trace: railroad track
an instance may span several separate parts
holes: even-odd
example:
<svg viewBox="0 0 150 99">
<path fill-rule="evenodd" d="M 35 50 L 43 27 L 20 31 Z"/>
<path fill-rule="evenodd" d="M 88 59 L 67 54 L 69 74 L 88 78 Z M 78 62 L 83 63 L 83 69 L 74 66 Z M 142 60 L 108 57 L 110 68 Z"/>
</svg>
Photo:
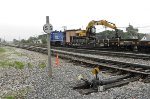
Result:
<svg viewBox="0 0 150 99">
<path fill-rule="evenodd" d="M 74 86 L 72 88 L 82 94 L 85 95 L 95 92 L 105 91 L 106 90 L 115 87 L 119 87 L 123 85 L 127 84 L 131 82 L 136 81 L 142 78 L 144 82 L 149 82 L 150 68 L 150 66 L 146 65 L 139 64 L 127 63 L 119 61 L 114 61 L 106 59 L 102 59 L 88 56 L 85 55 L 87 54 L 75 53 L 65 51 L 57 50 L 52 50 L 52 54 L 55 55 L 57 54 L 55 53 L 59 53 L 59 57 L 60 57 L 64 59 L 72 60 L 74 62 L 80 63 L 85 65 L 85 67 L 95 68 L 96 67 L 100 69 L 105 68 L 112 69 L 116 71 L 121 71 L 123 75 L 124 74 L 128 74 L 127 76 L 125 75 L 114 78 L 112 78 L 104 80 L 100 80 L 100 79 L 96 77 L 91 81 L 90 81 L 86 79 L 81 79 L 85 82 L 78 84 L 77 84 Z"/>
<path fill-rule="evenodd" d="M 64 51 L 56 49 L 51 49 L 52 55 L 56 56 L 56 54 L 59 54 L 59 58 L 71 60 L 71 61 L 83 64 L 87 69 L 87 67 L 94 68 L 96 67 L 100 69 L 105 68 L 111 69 L 114 70 L 120 71 L 126 74 L 130 74 L 128 76 L 124 76 L 117 78 L 113 78 L 105 80 L 100 80 L 96 77 L 95 76 L 94 80 L 90 81 L 83 79 L 84 83 L 83 84 L 79 84 L 74 87 L 72 88 L 76 90 L 77 90 L 82 94 L 88 94 L 93 92 L 104 91 L 107 89 L 122 85 L 127 84 L 130 82 L 138 80 L 141 78 L 146 78 L 142 81 L 146 80 L 145 81 L 149 82 L 150 72 L 150 66 L 142 64 L 138 64 L 126 62 L 120 61 L 115 61 L 113 60 L 96 57 L 84 53 L 79 53 L 81 52 L 76 50 L 72 51 L 67 51 L 69 50 Z M 32 46 L 22 46 L 21 48 L 42 53 L 47 54 L 47 48 L 44 48 Z M 84 50 L 80 51 L 82 52 Z"/>
<path fill-rule="evenodd" d="M 72 48 L 58 47 L 53 47 L 53 49 L 57 49 L 67 51 L 74 52 L 78 52 L 88 54 L 103 55 L 109 56 L 120 57 L 132 58 L 137 59 L 150 60 L 150 55 L 149 54 L 137 53 L 122 52 L 107 51 L 95 50 L 82 49 Z"/>
<path fill-rule="evenodd" d="M 150 75 L 150 66 L 148 65 L 142 64 L 138 64 L 126 62 L 120 61 L 116 61 L 108 59 L 100 58 L 92 56 L 87 55 L 89 54 L 82 54 L 84 53 L 83 51 L 87 52 L 91 50 L 88 50 L 88 51 L 81 49 L 79 49 L 81 51 L 78 51 L 78 49 L 68 49 L 70 50 L 68 51 L 69 50 L 65 51 L 55 49 L 51 49 L 53 55 L 56 55 L 54 54 L 59 53 L 59 57 L 66 58 L 64 59 L 69 59 L 74 61 L 83 63 L 88 64 L 90 64 L 92 66 L 96 66 L 105 67 L 109 68 L 116 69 L 128 72 L 136 73 L 146 75 Z M 21 46 L 21 48 L 33 51 L 40 52 L 46 54 L 47 54 L 47 48 L 44 48 L 32 46 Z"/>
<path fill-rule="evenodd" d="M 121 57 L 130 58 L 137 59 L 150 60 L 150 54 L 139 53 L 133 52 L 135 53 L 127 52 L 121 52 L 111 51 L 97 50 L 88 49 L 84 48 L 85 49 L 81 48 L 74 48 L 60 47 L 52 47 L 52 49 L 56 49 L 61 50 L 72 52 L 78 52 L 86 54 L 99 55 L 110 56 L 117 57 Z M 32 45 L 21 45 L 16 47 L 19 47 L 30 50 L 34 50 L 34 48 L 38 48 L 39 50 L 43 48 L 43 47 L 38 46 L 34 45 L 36 46 Z M 43 49 L 46 50 L 46 48 Z"/>
<path fill-rule="evenodd" d="M 148 75 L 150 75 L 150 66 L 141 64 L 136 64 L 119 61 L 115 61 L 107 59 L 100 58 L 96 58 L 92 56 L 89 56 L 85 54 L 78 53 L 74 53 L 65 51 L 57 50 L 52 50 L 52 54 L 59 53 L 59 57 L 66 58 L 74 61 L 83 63 L 88 64 L 90 64 L 91 67 L 99 66 L 101 67 L 105 67 L 109 68 L 116 69 L 129 72 L 141 74 Z"/>
</svg>

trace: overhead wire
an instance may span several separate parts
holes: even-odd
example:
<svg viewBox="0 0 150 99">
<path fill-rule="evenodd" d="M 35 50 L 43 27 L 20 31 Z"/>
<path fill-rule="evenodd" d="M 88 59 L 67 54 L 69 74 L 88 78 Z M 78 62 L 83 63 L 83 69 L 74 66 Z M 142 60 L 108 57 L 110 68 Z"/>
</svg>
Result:
<svg viewBox="0 0 150 99">
<path fill-rule="evenodd" d="M 136 28 L 150 28 L 150 26 L 140 26 L 138 27 L 133 27 Z M 126 27 L 116 27 L 119 28 L 128 28 Z"/>
</svg>

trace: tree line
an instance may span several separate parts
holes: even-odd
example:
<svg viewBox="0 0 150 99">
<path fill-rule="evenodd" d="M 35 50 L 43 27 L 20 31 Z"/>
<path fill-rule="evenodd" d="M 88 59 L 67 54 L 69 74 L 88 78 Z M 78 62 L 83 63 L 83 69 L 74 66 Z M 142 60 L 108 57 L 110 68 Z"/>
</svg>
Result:
<svg viewBox="0 0 150 99">
<path fill-rule="evenodd" d="M 119 29 L 117 33 L 118 33 L 118 36 L 122 39 L 139 39 L 139 40 L 143 38 L 143 36 L 144 36 L 147 34 L 139 33 L 137 28 L 135 28 L 131 25 L 130 25 L 126 28 L 126 32 L 122 32 L 124 31 Z M 116 31 L 106 30 L 107 31 L 100 32 L 96 34 L 98 39 L 110 39 L 115 38 Z"/>
</svg>

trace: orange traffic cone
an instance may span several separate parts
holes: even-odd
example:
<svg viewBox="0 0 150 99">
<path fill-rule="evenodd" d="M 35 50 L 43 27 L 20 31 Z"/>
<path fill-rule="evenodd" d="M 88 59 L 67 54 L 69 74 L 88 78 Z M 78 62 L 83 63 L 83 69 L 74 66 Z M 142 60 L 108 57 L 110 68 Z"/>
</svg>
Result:
<svg viewBox="0 0 150 99">
<path fill-rule="evenodd" d="M 58 65 L 58 54 L 56 54 L 56 65 Z"/>
</svg>

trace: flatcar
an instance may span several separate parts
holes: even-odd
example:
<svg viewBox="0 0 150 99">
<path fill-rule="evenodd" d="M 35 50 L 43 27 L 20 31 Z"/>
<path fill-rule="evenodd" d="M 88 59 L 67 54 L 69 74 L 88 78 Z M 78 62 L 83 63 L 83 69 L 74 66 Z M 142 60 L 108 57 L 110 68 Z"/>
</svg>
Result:
<svg viewBox="0 0 150 99">
<path fill-rule="evenodd" d="M 138 47 L 138 51 L 145 52 L 150 52 L 150 40 L 142 40 L 140 41 L 139 42 Z"/>
</svg>

